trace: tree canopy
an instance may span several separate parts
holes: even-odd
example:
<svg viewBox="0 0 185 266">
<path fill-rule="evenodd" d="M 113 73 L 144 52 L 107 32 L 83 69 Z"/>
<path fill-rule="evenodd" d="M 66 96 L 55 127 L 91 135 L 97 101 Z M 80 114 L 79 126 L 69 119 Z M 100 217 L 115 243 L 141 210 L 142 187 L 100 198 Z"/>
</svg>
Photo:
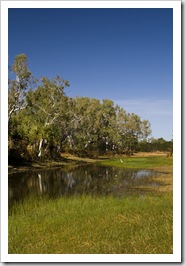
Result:
<svg viewBox="0 0 185 266">
<path fill-rule="evenodd" d="M 27 57 L 24 53 L 15 57 L 11 70 L 15 74 L 15 79 L 9 80 L 8 94 L 9 142 L 9 150 L 10 154 L 16 149 L 20 156 L 26 156 L 30 159 L 37 158 L 46 158 L 50 157 L 54 158 L 60 155 L 61 151 L 68 151 L 82 155 L 103 154 L 108 152 L 121 153 L 131 153 L 141 148 L 140 141 L 144 146 L 144 142 L 151 133 L 151 128 L 149 120 L 142 120 L 141 117 L 134 113 L 127 113 L 126 110 L 117 105 L 110 99 L 105 99 L 101 100 L 87 97 L 78 97 L 72 98 L 66 95 L 65 88 L 69 86 L 69 82 L 58 76 L 52 79 L 44 77 L 37 83 L 34 82 L 34 90 L 32 86 L 34 79 L 30 70 L 29 70 Z"/>
</svg>

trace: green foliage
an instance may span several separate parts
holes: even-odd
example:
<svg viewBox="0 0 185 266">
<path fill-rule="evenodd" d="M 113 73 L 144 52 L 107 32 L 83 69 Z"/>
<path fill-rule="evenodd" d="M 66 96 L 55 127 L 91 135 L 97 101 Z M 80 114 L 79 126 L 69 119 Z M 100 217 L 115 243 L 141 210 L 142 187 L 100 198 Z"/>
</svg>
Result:
<svg viewBox="0 0 185 266">
<path fill-rule="evenodd" d="M 86 156 L 94 152 L 98 155 L 108 152 L 124 152 L 129 154 L 138 149 L 138 141 L 145 138 L 151 133 L 150 124 L 146 119 L 142 121 L 140 117 L 134 113 L 130 114 L 118 106 L 114 106 L 114 102 L 108 99 L 101 100 L 84 97 L 71 98 L 65 95 L 64 89 L 69 86 L 69 82 L 58 76 L 52 79 L 48 79 L 47 77 L 43 77 L 37 86 L 32 90 L 30 86 L 32 79 L 32 75 L 28 68 L 27 56 L 23 54 L 16 56 L 11 70 L 16 74 L 16 80 L 9 80 L 9 140 L 13 146 L 18 141 L 21 146 L 24 141 L 32 152 L 32 156 L 41 158 L 58 156 L 62 150 L 71 150 L 75 153 L 83 152 Z"/>
<path fill-rule="evenodd" d="M 145 139 L 140 141 L 139 144 L 139 150 L 142 151 L 146 152 L 149 151 L 159 151 L 170 152 L 172 155 L 173 149 L 173 140 L 169 141 L 167 141 L 162 138 L 154 139 L 156 138 L 151 138 L 147 140 Z"/>
<path fill-rule="evenodd" d="M 12 70 L 13 72 L 16 76 L 16 80 L 9 80 L 8 99 L 8 116 L 9 122 L 14 114 L 19 111 L 25 108 L 26 106 L 25 98 L 26 96 L 26 92 L 31 84 L 32 80 L 31 77 L 32 75 L 28 68 L 27 57 L 25 54 L 21 54 L 17 56 L 16 55 L 14 62 L 12 66 Z"/>
</svg>

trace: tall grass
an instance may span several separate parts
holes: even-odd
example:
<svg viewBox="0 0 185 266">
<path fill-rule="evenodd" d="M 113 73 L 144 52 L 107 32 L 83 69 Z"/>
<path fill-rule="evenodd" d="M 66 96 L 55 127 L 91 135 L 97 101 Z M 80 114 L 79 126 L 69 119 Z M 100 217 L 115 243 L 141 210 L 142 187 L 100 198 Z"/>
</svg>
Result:
<svg viewBox="0 0 185 266">
<path fill-rule="evenodd" d="M 100 197 L 96 197 L 84 195 L 80 196 L 66 197 L 56 199 L 40 198 L 28 198 L 22 203 L 18 203 L 14 206 L 9 215 L 9 253 L 28 254 L 132 254 L 168 254 L 173 253 L 173 214 L 172 191 L 172 158 L 160 157 L 135 157 L 130 158 L 118 158 L 110 160 L 98 162 L 98 164 L 130 168 L 146 169 L 153 168 L 165 169 L 169 173 L 155 178 L 164 184 L 164 186 L 153 188 L 150 193 L 142 195 L 132 195 L 118 198 L 112 196 Z"/>
<path fill-rule="evenodd" d="M 103 197 L 99 197 L 83 196 L 67 198 L 68 197 L 53 200 L 45 198 L 39 199 L 40 200 L 31 198 L 20 204 L 15 205 L 12 213 L 9 217 L 9 253 L 30 254 L 89 254 L 157 254 L 173 253 L 172 246 L 173 246 L 172 235 L 172 197 L 171 193 L 166 193 L 157 196 L 153 195 L 124 197 L 120 198 L 115 198 L 111 196 Z"/>
</svg>

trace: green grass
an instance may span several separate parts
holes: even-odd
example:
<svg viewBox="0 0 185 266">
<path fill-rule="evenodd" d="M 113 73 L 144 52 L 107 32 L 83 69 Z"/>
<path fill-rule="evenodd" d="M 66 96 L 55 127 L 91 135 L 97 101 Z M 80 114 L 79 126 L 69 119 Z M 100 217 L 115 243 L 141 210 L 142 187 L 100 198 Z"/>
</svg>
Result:
<svg viewBox="0 0 185 266">
<path fill-rule="evenodd" d="M 89 254 L 161 254 L 172 253 L 172 193 L 165 193 L 158 196 L 153 195 L 139 196 L 133 196 L 125 198 L 113 198 L 112 196 L 95 198 L 88 196 L 66 198 L 62 198 L 54 200 L 48 199 L 30 199 L 14 207 L 13 212 L 9 217 L 9 253 L 30 254 Z"/>
<path fill-rule="evenodd" d="M 132 157 L 128 158 L 126 157 L 111 159 L 106 160 L 97 162 L 98 165 L 112 166 L 128 168 L 147 169 L 156 167 L 167 166 L 171 166 L 173 162 L 173 160 L 172 158 L 168 158 L 164 156 L 154 156 L 152 157 Z"/>
<path fill-rule="evenodd" d="M 64 197 L 59 199 L 37 198 L 30 198 L 21 203 L 14 206 L 12 211 L 9 215 L 9 254 L 89 254 L 169 254 L 173 253 L 173 223 L 172 176 L 172 158 L 168 158 L 163 156 L 141 157 L 122 158 L 122 163 L 119 158 L 98 162 L 98 164 L 129 168 L 145 169 L 154 168 L 166 173 L 156 178 L 165 185 L 164 186 L 152 188 L 151 192 L 146 193 L 144 196 L 136 195 L 118 198 L 112 196 L 102 197 L 81 196 L 75 197 Z"/>
</svg>

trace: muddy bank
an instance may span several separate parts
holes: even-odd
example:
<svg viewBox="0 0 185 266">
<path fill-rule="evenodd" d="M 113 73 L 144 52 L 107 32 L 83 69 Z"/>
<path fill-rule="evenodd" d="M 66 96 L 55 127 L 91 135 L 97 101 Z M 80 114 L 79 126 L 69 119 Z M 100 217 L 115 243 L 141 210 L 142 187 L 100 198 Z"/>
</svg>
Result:
<svg viewBox="0 0 185 266">
<path fill-rule="evenodd" d="M 8 172 L 9 174 L 17 172 L 30 171 L 41 169 L 46 169 L 53 168 L 64 167 L 68 166 L 68 167 L 77 165 L 80 163 L 76 161 L 62 162 L 64 161 L 59 162 L 53 161 L 46 161 L 48 162 L 37 163 L 33 163 L 26 165 L 9 165 L 8 168 Z"/>
</svg>

